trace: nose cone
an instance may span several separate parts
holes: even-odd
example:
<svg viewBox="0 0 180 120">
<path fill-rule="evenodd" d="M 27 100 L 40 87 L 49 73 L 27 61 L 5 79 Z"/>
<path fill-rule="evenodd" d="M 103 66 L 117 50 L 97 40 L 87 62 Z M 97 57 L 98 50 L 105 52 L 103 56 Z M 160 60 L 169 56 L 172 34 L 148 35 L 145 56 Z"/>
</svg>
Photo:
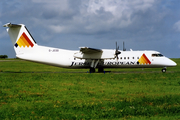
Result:
<svg viewBox="0 0 180 120">
<path fill-rule="evenodd" d="M 168 66 L 172 67 L 177 65 L 174 61 L 170 60 L 168 62 Z"/>
</svg>

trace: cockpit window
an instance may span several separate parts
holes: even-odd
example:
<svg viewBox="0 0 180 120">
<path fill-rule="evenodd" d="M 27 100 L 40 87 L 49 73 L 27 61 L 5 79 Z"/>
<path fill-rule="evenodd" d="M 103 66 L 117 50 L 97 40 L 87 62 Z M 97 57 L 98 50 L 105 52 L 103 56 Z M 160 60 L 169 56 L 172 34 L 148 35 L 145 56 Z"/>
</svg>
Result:
<svg viewBox="0 0 180 120">
<path fill-rule="evenodd" d="M 152 54 L 152 57 L 163 57 L 163 55 L 161 54 Z"/>
</svg>

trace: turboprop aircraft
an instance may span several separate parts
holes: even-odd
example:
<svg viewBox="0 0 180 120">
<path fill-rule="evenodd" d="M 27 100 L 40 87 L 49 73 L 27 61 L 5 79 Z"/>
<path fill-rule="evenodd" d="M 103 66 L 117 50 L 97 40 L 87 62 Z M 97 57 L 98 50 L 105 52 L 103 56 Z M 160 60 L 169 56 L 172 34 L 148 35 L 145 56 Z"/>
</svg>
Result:
<svg viewBox="0 0 180 120">
<path fill-rule="evenodd" d="M 8 27 L 7 31 L 14 46 L 15 54 L 16 52 L 16 57 L 22 59 L 30 61 L 42 63 L 66 68 L 89 68 L 91 73 L 95 72 L 95 69 L 98 68 L 98 72 L 103 72 L 105 67 L 106 68 L 162 68 L 162 72 L 166 72 L 166 67 L 170 67 L 178 65 L 177 64 L 168 58 L 164 56 L 160 53 L 156 51 L 131 51 L 133 50 L 127 51 L 119 50 L 119 46 L 117 46 L 117 41 L 116 44 L 116 49 L 98 49 L 86 47 L 80 47 L 80 50 L 75 51 L 43 46 L 38 45 L 24 24 L 14 24 L 8 23 L 3 26 Z"/>
</svg>

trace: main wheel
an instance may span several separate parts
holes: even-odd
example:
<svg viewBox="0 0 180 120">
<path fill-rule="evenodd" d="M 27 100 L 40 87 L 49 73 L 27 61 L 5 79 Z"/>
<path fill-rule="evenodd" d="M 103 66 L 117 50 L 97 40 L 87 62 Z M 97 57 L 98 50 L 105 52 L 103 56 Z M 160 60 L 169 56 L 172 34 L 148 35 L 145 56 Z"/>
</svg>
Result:
<svg viewBox="0 0 180 120">
<path fill-rule="evenodd" d="M 95 68 L 90 68 L 90 72 L 89 70 L 90 73 L 95 73 Z"/>
</svg>

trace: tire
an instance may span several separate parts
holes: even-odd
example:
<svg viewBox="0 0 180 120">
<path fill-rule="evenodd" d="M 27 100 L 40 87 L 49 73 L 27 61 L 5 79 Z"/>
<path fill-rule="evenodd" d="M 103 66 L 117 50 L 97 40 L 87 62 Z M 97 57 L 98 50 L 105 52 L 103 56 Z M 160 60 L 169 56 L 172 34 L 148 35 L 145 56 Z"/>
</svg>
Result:
<svg viewBox="0 0 180 120">
<path fill-rule="evenodd" d="M 90 72 L 89 70 L 90 73 L 95 73 L 95 68 L 90 68 Z"/>
<path fill-rule="evenodd" d="M 162 72 L 165 73 L 166 71 L 165 67 L 164 69 L 163 67 Z"/>
</svg>

